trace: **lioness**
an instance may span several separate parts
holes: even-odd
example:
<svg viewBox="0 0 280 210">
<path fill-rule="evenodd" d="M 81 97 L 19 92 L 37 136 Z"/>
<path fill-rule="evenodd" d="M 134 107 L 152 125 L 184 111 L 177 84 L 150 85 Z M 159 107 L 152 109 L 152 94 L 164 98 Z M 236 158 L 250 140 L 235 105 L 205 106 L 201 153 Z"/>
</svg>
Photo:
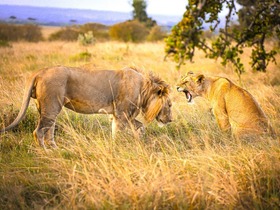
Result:
<svg viewBox="0 0 280 210">
<path fill-rule="evenodd" d="M 227 78 L 205 76 L 202 74 L 196 74 L 190 72 L 185 76 L 181 80 L 177 87 L 177 91 L 185 93 L 188 102 L 191 102 L 194 97 L 201 96 L 209 100 L 213 113 L 217 121 L 218 125 L 222 131 L 231 131 L 234 136 L 238 138 L 249 137 L 253 134 L 259 134 L 268 132 L 274 134 L 266 116 L 261 108 L 251 94 L 247 91 L 236 85 Z"/>
<path fill-rule="evenodd" d="M 49 140 L 52 147 L 57 147 L 54 138 L 54 132 L 56 117 L 64 106 L 76 112 L 86 114 L 100 113 L 107 114 L 112 114 L 113 118 L 112 127 L 112 134 L 115 138 L 116 131 L 130 126 L 134 131 L 143 129 L 142 123 L 136 120 L 137 115 L 142 113 L 146 122 L 150 122 L 155 119 L 162 124 L 170 123 L 172 119 L 171 108 L 171 102 L 169 98 L 169 86 L 159 78 L 151 74 L 146 76 L 135 69 L 129 68 L 121 70 L 99 70 L 91 71 L 80 68 L 76 68 L 57 66 L 58 67 L 47 68 L 40 71 L 31 76 L 27 84 L 21 109 L 16 119 L 8 126 L 0 131 L 1 132 L 7 131 L 16 126 L 21 120 L 25 114 L 31 97 L 36 99 L 36 103 L 40 116 L 37 128 L 33 132 L 34 138 L 37 139 L 40 145 L 45 148 L 44 140 Z"/>
</svg>

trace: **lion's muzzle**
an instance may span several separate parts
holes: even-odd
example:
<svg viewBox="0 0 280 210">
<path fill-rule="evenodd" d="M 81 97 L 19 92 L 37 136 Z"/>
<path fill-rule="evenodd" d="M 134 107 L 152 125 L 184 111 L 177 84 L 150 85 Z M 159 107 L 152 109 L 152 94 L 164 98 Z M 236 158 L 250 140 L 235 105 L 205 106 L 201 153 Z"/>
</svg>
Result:
<svg viewBox="0 0 280 210">
<path fill-rule="evenodd" d="M 184 92 L 188 102 L 189 104 L 192 100 L 192 94 L 187 90 L 179 86 L 177 86 L 177 91 L 180 92 Z"/>
<path fill-rule="evenodd" d="M 176 88 L 178 92 L 183 92 L 184 90 L 182 87 L 178 86 L 176 87 L 178 88 Z"/>
</svg>

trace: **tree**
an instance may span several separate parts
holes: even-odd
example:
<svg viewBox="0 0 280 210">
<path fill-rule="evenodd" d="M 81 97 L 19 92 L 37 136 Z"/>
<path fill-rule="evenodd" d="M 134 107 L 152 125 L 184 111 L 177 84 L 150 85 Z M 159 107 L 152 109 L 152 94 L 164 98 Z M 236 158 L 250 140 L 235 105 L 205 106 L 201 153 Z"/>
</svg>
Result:
<svg viewBox="0 0 280 210">
<path fill-rule="evenodd" d="M 275 58 L 276 50 L 266 51 L 264 44 L 267 39 L 273 36 L 280 40 L 280 20 L 279 16 L 280 12 L 280 8 L 278 0 L 256 0 L 241 0 L 237 1 L 246 8 L 246 15 L 244 14 L 245 10 L 238 13 L 235 0 L 189 0 L 189 4 L 186 6 L 186 10 L 181 21 L 173 27 L 170 35 L 166 40 L 166 56 L 172 55 L 177 63 L 178 61 L 178 67 L 183 64 L 186 59 L 192 61 L 196 48 L 204 51 L 206 56 L 213 59 L 222 58 L 222 64 L 225 65 L 229 62 L 233 63 L 237 74 L 240 76 L 244 71 L 244 66 L 240 60 L 240 56 L 243 52 L 244 47 L 252 47 L 251 58 L 251 66 L 253 70 L 265 72 L 270 61 L 275 62 Z M 224 27 L 219 29 L 219 33 L 216 39 L 208 43 L 203 37 L 204 29 L 204 24 L 210 24 L 210 29 L 212 32 L 217 31 L 221 21 L 219 15 L 226 8 L 228 13 L 225 17 L 225 23 Z M 232 27 L 232 19 L 234 14 L 239 14 L 239 21 L 243 27 Z"/>
<path fill-rule="evenodd" d="M 138 20 L 138 21 L 143 23 L 149 28 L 151 28 L 157 24 L 156 21 L 149 17 L 148 16 L 146 12 L 147 3 L 143 0 L 133 0 L 132 5 L 134 9 L 133 12 L 133 20 Z"/>
</svg>

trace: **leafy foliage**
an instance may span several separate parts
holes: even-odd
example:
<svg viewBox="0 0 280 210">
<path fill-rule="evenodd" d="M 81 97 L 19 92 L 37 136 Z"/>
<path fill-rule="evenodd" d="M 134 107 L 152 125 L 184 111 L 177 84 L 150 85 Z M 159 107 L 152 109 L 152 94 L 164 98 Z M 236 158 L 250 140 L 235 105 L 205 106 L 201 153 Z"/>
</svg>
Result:
<svg viewBox="0 0 280 210">
<path fill-rule="evenodd" d="M 143 0 L 133 0 L 133 1 L 132 5 L 134 9 L 133 12 L 133 20 L 137 20 L 142 23 L 143 23 L 149 28 L 151 28 L 157 24 L 156 21 L 149 17 L 148 16 L 146 12 L 147 3 Z"/>
<path fill-rule="evenodd" d="M 264 45 L 266 39 L 276 35 L 279 41 L 280 31 L 279 24 L 280 20 L 279 18 L 280 8 L 278 0 L 256 1 L 239 1 L 239 3 L 243 2 L 245 6 L 250 7 L 250 13 L 246 13 L 246 19 L 242 18 L 244 15 L 244 11 L 239 13 L 236 8 L 236 4 L 234 0 L 215 0 L 211 1 L 203 0 L 190 0 L 182 19 L 178 24 L 174 26 L 170 35 L 166 40 L 166 56 L 172 54 L 179 67 L 187 60 L 192 61 L 196 48 L 204 51 L 207 57 L 215 59 L 222 58 L 222 64 L 225 65 L 229 62 L 233 63 L 237 74 L 240 75 L 244 72 L 244 66 L 239 56 L 243 53 L 243 47 L 252 47 L 251 60 L 251 66 L 253 70 L 262 71 L 266 71 L 266 68 L 270 61 L 275 61 L 276 50 L 267 51 Z M 212 42 L 207 42 L 204 35 L 204 24 L 210 24 L 210 30 L 213 32 L 217 30 L 220 22 L 219 14 L 223 11 L 226 6 L 227 10 L 226 21 L 224 28 L 219 29 L 219 35 Z M 244 27 L 231 27 L 231 20 L 234 14 L 239 14 L 239 20 Z M 248 2 L 252 3 L 248 6 Z"/>
</svg>

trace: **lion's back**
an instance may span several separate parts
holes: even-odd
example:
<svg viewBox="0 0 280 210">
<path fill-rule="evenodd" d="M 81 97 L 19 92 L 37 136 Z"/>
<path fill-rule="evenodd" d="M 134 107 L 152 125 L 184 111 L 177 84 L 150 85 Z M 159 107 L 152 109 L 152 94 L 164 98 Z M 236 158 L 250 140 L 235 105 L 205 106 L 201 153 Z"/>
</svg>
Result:
<svg viewBox="0 0 280 210">
<path fill-rule="evenodd" d="M 108 112 L 113 112 L 113 104 L 115 103 L 121 106 L 125 106 L 129 103 L 137 103 L 138 98 L 141 91 L 143 80 L 142 74 L 132 69 L 120 70 L 90 70 L 81 68 L 73 67 L 56 66 L 56 67 L 47 68 L 42 70 L 37 73 L 36 77 L 35 90 L 33 96 L 38 99 L 48 98 L 48 103 L 51 103 L 58 98 L 66 107 L 82 113 L 93 113 L 103 109 Z M 127 109 L 127 107 L 119 107 L 122 109 Z"/>
<path fill-rule="evenodd" d="M 235 133 L 243 133 L 262 132 L 267 129 L 268 124 L 268 120 L 265 114 L 260 106 L 253 96 L 246 90 L 232 83 L 231 86 L 225 98 L 226 104 L 226 108 L 232 128 L 236 130 Z"/>
</svg>

